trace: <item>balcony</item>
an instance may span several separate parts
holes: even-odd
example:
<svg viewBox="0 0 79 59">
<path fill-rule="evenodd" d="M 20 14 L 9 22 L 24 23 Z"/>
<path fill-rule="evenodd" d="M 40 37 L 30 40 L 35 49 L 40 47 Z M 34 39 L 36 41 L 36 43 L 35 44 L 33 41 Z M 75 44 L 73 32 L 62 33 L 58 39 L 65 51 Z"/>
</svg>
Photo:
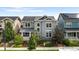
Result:
<svg viewBox="0 0 79 59">
<path fill-rule="evenodd" d="M 64 28 L 69 28 L 78 29 L 79 27 L 79 23 L 77 22 L 73 22 L 70 24 L 64 24 Z"/>
</svg>

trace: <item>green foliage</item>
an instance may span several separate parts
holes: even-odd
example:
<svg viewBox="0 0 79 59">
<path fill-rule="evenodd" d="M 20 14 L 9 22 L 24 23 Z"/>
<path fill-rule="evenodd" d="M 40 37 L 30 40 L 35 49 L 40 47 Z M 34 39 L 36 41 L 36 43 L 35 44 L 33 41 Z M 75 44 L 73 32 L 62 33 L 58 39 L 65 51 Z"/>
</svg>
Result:
<svg viewBox="0 0 79 59">
<path fill-rule="evenodd" d="M 38 42 L 38 46 L 49 47 L 53 47 L 54 46 L 52 42 L 48 40 L 38 40 L 37 44 Z"/>
<path fill-rule="evenodd" d="M 52 47 L 53 46 L 51 42 L 47 41 L 48 42 L 43 42 L 45 43 L 45 47 Z"/>
<path fill-rule="evenodd" d="M 15 45 L 18 45 L 22 43 L 23 42 L 23 38 L 20 34 L 16 34 L 14 38 L 14 41 Z"/>
<path fill-rule="evenodd" d="M 12 40 L 13 36 L 14 36 L 12 24 L 12 23 L 8 21 L 6 22 L 5 23 L 5 27 L 4 32 L 7 43 L 8 42 L 11 40 Z"/>
<path fill-rule="evenodd" d="M 45 40 L 38 40 L 37 44 L 39 45 L 44 43 L 45 42 L 47 41 Z"/>
<path fill-rule="evenodd" d="M 69 46 L 70 43 L 68 39 L 64 39 L 63 42 L 64 45 Z"/>
<path fill-rule="evenodd" d="M 64 45 L 72 47 L 75 46 L 73 47 L 78 46 L 79 46 L 79 40 L 72 40 L 66 39 L 63 41 Z"/>
<path fill-rule="evenodd" d="M 28 44 L 28 49 L 30 50 L 35 49 L 37 45 L 38 37 L 36 34 L 37 33 L 32 33 Z"/>
</svg>

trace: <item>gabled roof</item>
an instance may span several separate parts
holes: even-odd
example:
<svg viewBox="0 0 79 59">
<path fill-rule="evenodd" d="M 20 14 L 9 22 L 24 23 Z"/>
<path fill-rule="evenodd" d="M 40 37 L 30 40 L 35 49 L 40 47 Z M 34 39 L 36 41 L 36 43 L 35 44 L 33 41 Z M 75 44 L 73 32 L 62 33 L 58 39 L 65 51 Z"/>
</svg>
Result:
<svg viewBox="0 0 79 59">
<path fill-rule="evenodd" d="M 44 20 L 42 19 L 50 20 L 55 19 L 54 16 L 43 16 L 38 20 Z"/>
<path fill-rule="evenodd" d="M 79 13 L 60 13 L 60 14 L 63 18 L 64 20 L 71 19 L 73 20 L 74 18 L 75 20 L 78 19 L 79 21 Z"/>
<path fill-rule="evenodd" d="M 36 16 L 24 16 L 22 20 L 25 21 L 34 21 L 35 17 Z"/>
<path fill-rule="evenodd" d="M 38 20 L 42 20 L 46 19 L 47 20 L 51 20 L 55 19 L 54 16 L 24 16 L 22 20 L 25 21 L 33 21 L 37 19 Z"/>
<path fill-rule="evenodd" d="M 18 20 L 21 20 L 19 16 L 0 16 L 0 20 L 2 20 L 6 18 L 9 18 L 13 20 L 14 22 L 18 17 Z"/>
</svg>

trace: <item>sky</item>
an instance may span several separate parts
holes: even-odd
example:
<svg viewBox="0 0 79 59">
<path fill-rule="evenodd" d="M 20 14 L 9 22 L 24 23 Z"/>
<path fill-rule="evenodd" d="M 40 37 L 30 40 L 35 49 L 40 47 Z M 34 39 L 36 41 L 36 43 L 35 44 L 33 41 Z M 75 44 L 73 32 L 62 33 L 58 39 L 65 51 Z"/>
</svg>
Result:
<svg viewBox="0 0 79 59">
<path fill-rule="evenodd" d="M 60 13 L 79 13 L 79 8 L 77 7 L 0 7 L 0 16 L 20 16 L 22 18 L 24 16 L 44 16 L 45 15 L 50 16 L 54 16 L 55 18 L 56 19 L 57 19 Z"/>
</svg>

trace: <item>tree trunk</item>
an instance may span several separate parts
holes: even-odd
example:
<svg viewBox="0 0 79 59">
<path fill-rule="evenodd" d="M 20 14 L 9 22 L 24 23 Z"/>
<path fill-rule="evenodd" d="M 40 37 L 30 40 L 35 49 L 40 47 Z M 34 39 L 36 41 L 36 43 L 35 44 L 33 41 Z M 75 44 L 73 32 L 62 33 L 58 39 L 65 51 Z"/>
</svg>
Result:
<svg viewBox="0 0 79 59">
<path fill-rule="evenodd" d="M 6 51 L 6 43 L 4 43 L 4 51 Z"/>
</svg>

